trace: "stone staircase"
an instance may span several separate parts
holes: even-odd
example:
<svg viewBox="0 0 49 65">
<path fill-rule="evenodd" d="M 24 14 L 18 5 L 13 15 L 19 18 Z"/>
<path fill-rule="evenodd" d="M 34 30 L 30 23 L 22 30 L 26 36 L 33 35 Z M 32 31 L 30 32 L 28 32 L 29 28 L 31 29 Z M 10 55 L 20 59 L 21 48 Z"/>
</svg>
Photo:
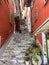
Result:
<svg viewBox="0 0 49 65">
<path fill-rule="evenodd" d="M 13 35 L 10 41 L 3 54 L 1 58 L 0 59 L 0 65 L 25 65 L 24 62 L 25 53 L 27 48 L 31 46 L 31 44 L 33 41 L 34 40 L 32 36 L 31 38 L 28 33 L 23 34 L 17 33 L 13 34 Z"/>
</svg>

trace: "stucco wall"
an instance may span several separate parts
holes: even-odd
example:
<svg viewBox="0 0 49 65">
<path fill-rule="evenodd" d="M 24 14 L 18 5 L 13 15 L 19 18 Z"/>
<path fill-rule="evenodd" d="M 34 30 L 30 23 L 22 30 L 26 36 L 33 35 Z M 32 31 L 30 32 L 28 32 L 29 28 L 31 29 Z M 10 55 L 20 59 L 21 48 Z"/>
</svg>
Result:
<svg viewBox="0 0 49 65">
<path fill-rule="evenodd" d="M 2 0 L 1 4 L 0 5 L 0 31 L 1 41 L 0 39 L 1 43 L 0 41 L 0 47 L 4 44 L 8 37 L 13 31 L 14 23 L 14 5 L 13 7 L 12 2 L 13 1 L 9 0 L 9 4 L 6 2 L 5 4 L 4 0 Z M 12 26 L 10 23 L 10 10 L 12 10 Z M 6 1 L 7 0 L 5 0 L 5 1 Z"/>
<path fill-rule="evenodd" d="M 32 15 L 32 19 L 34 15 L 34 11 L 37 7 L 38 11 L 38 20 L 35 22 L 33 27 L 32 28 L 33 31 L 35 31 L 46 19 L 49 18 L 49 0 L 48 1 L 46 5 L 44 7 L 44 0 L 35 0 L 34 7 L 32 9 L 32 14 L 31 12 Z"/>
<path fill-rule="evenodd" d="M 36 29 L 38 29 L 39 26 L 43 23 L 44 23 L 44 22 L 48 17 L 49 19 L 49 0 L 48 1 L 46 5 L 44 7 L 44 0 L 35 0 L 34 7 L 32 9 L 31 15 L 33 19 L 35 9 L 37 8 L 38 12 L 38 19 L 35 21 L 33 26 L 32 29 L 33 33 Z M 40 32 L 37 36 L 38 41 L 39 39 L 40 44 L 42 44 L 42 34 Z"/>
</svg>

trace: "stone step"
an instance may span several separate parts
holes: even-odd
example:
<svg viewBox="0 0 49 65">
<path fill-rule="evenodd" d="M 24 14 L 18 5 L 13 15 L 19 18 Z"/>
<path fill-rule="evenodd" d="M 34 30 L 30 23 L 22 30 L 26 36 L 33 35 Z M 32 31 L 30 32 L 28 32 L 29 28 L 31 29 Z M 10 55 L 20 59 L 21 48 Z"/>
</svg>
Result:
<svg viewBox="0 0 49 65">
<path fill-rule="evenodd" d="M 18 60 L 18 63 L 23 63 L 24 65 L 24 60 Z"/>
<path fill-rule="evenodd" d="M 21 57 L 15 58 L 18 60 L 24 60 L 24 57 L 19 58 Z"/>
<path fill-rule="evenodd" d="M 25 56 L 25 54 L 20 53 L 20 54 L 15 57 L 17 58 L 21 58 Z"/>
<path fill-rule="evenodd" d="M 33 38 L 30 38 L 29 34 L 28 34 L 28 32 L 26 33 L 19 34 L 19 33 L 13 34 L 13 36 L 8 45 L 2 56 L 2 58 L 0 58 L 0 60 L 2 60 L 3 61 L 3 64 L 2 64 L 2 62 L 0 61 L 0 65 L 26 65 L 24 64 L 24 57 L 25 57 L 26 50 L 30 47 L 33 40 Z M 5 62 L 5 63 L 4 63 Z"/>
<path fill-rule="evenodd" d="M 26 53 L 26 51 L 21 51 L 21 53 Z"/>
<path fill-rule="evenodd" d="M 20 45 L 22 46 L 17 46 L 20 47 L 27 47 L 27 48 L 31 46 L 29 45 L 25 45 L 27 46 Z"/>
</svg>

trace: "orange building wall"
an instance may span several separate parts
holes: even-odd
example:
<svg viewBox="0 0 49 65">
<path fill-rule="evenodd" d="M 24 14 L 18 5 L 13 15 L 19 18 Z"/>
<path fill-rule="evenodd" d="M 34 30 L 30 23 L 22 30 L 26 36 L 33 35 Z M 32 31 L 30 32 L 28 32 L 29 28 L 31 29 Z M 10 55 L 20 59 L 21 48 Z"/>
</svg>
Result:
<svg viewBox="0 0 49 65">
<path fill-rule="evenodd" d="M 36 8 L 37 6 L 38 12 L 38 20 L 37 20 L 32 28 L 32 31 L 35 31 L 46 19 L 49 18 L 49 0 L 48 1 L 46 5 L 44 7 L 44 0 L 35 0 L 34 7 L 32 9 L 32 14 L 31 12 L 32 16 L 32 19 L 34 15 L 34 11 Z"/>
<path fill-rule="evenodd" d="M 13 1 L 9 0 L 9 4 L 4 2 L 4 0 L 2 0 L 1 4 L 0 5 L 0 34 L 1 38 L 0 43 L 0 49 L 1 47 L 5 42 L 8 38 L 11 33 L 13 32 L 14 22 L 14 5 L 13 7 L 12 2 Z M 12 20 L 12 26 L 10 23 L 10 8 L 12 11 L 12 15 L 13 13 Z"/>
<path fill-rule="evenodd" d="M 35 0 L 34 7 L 33 6 L 32 10 L 31 14 L 33 15 L 31 15 L 33 19 L 35 9 L 37 8 L 38 10 L 38 20 L 36 20 L 33 27 L 32 28 L 33 33 L 43 22 L 44 24 L 44 22 L 48 17 L 49 19 L 49 0 L 48 1 L 46 5 L 44 7 L 44 0 Z M 38 41 L 39 39 L 40 44 L 42 44 L 42 36 L 43 35 L 39 34 L 37 36 Z"/>
</svg>

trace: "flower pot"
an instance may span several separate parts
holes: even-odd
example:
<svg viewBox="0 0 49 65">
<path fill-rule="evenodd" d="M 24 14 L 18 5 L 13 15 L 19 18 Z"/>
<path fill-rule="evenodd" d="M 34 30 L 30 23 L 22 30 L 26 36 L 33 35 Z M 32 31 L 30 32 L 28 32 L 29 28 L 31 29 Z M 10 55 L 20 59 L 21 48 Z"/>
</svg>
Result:
<svg viewBox="0 0 49 65">
<path fill-rule="evenodd" d="M 37 62 L 32 59 L 32 63 L 33 65 L 37 65 Z"/>
<path fill-rule="evenodd" d="M 26 65 L 29 65 L 30 62 L 28 61 L 26 61 Z"/>
</svg>

